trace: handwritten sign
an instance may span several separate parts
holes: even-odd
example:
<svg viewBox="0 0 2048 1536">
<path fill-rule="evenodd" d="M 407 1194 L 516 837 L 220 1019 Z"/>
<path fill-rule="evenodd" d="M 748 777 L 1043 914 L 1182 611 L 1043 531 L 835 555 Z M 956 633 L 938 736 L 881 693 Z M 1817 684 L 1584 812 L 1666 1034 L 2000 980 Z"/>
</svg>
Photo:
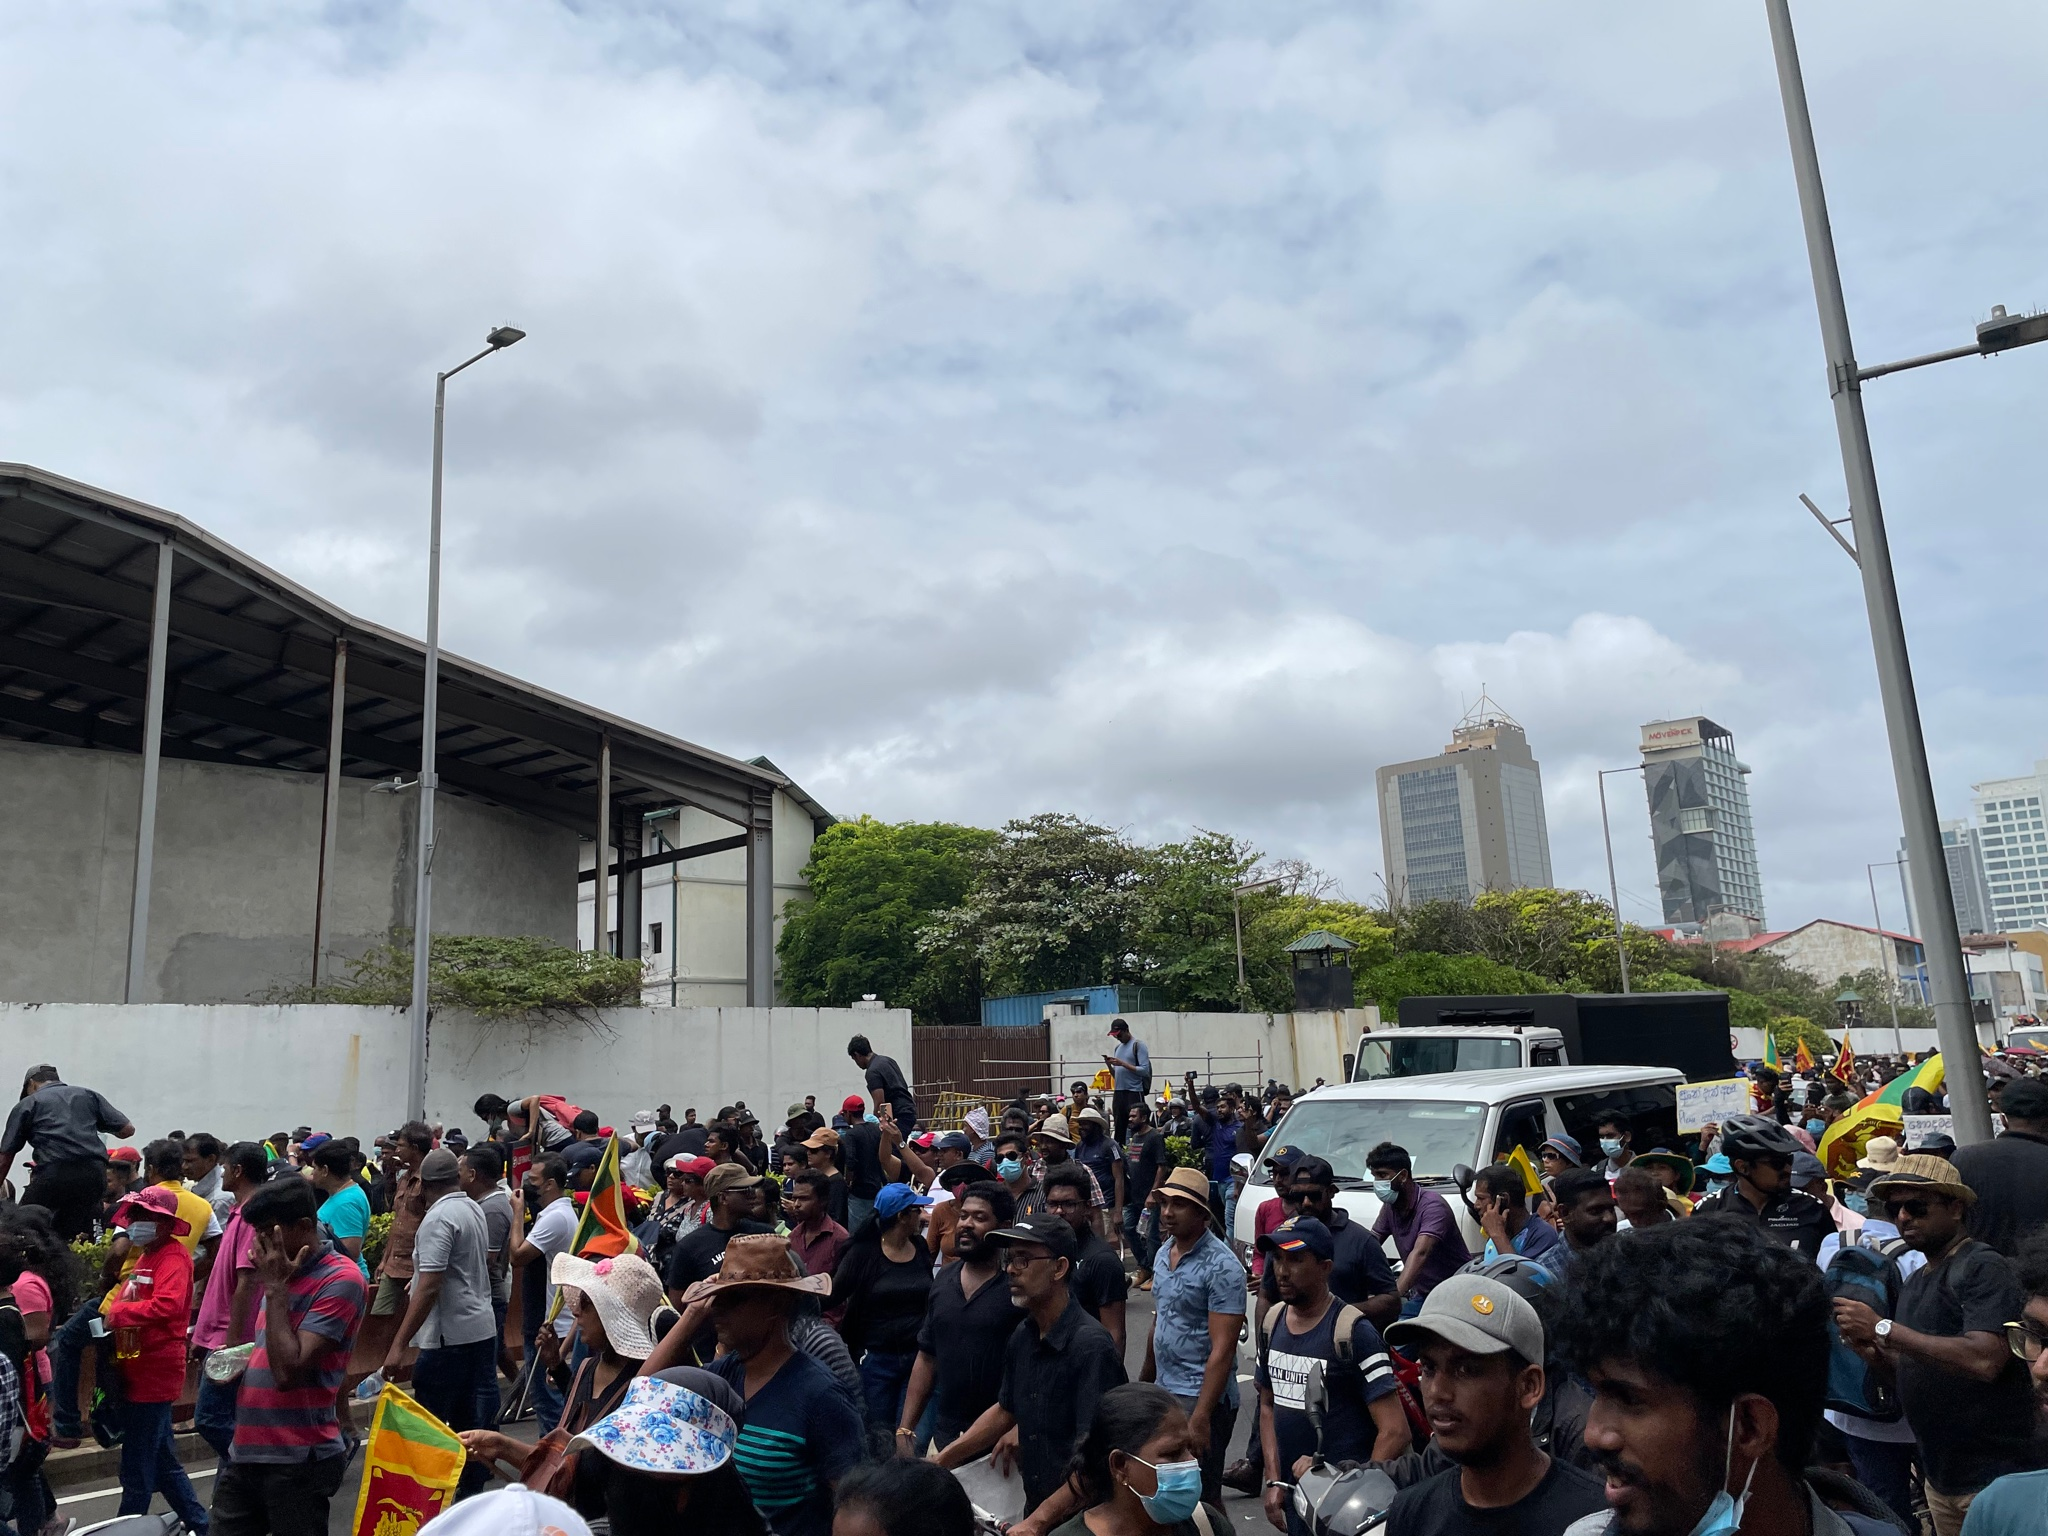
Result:
<svg viewBox="0 0 2048 1536">
<path fill-rule="evenodd" d="M 1953 1115 L 1908 1115 L 1904 1117 L 1904 1135 L 1902 1150 L 1910 1152 L 1937 1135 L 1954 1139 Z M 2003 1116 L 1994 1114 L 1992 1120 L 1994 1133 L 2003 1132 Z"/>
<path fill-rule="evenodd" d="M 1682 1133 L 1694 1133 L 1709 1123 L 1720 1124 L 1732 1117 L 1749 1112 L 1750 1086 L 1746 1078 L 1732 1078 L 1698 1083 L 1681 1084 L 1676 1088 L 1678 1129 Z"/>
</svg>

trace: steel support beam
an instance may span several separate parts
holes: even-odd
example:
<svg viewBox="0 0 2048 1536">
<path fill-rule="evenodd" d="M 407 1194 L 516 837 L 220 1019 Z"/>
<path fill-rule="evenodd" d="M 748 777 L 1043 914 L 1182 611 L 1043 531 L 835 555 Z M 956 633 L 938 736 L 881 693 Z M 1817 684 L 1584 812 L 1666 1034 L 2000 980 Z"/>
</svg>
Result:
<svg viewBox="0 0 2048 1536">
<path fill-rule="evenodd" d="M 158 544 L 141 741 L 142 767 L 124 1003 L 142 1002 L 147 953 L 154 842 L 157 814 L 174 554 L 169 541 Z"/>
<path fill-rule="evenodd" d="M 746 890 L 746 990 L 748 1007 L 768 1008 L 774 1005 L 774 924 L 773 789 L 762 788 L 753 791 L 747 847 Z"/>
<path fill-rule="evenodd" d="M 330 717 L 318 863 L 313 937 L 312 984 L 317 987 L 321 978 L 322 953 L 326 937 L 327 885 L 334 858 L 337 835 L 345 718 L 348 641 L 339 637 L 335 643 L 333 673 L 330 691 Z"/>
<path fill-rule="evenodd" d="M 608 732 L 600 734 L 597 771 L 597 811 L 594 867 L 597 872 L 594 896 L 593 950 L 615 952 L 610 942 L 608 920 L 610 888 L 609 870 L 612 864 L 611 783 L 611 744 Z"/>
<path fill-rule="evenodd" d="M 611 875 L 621 875 L 642 870 L 675 864 L 721 852 L 744 849 L 750 841 L 749 834 L 743 832 L 732 836 L 644 855 L 631 860 L 612 864 L 610 871 Z M 596 870 L 579 871 L 579 883 L 596 879 Z"/>
</svg>

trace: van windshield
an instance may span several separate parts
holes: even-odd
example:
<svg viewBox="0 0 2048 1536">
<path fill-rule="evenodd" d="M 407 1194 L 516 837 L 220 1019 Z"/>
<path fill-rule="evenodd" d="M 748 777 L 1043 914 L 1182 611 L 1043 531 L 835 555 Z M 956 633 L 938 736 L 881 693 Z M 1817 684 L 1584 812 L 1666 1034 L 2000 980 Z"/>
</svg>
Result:
<svg viewBox="0 0 2048 1536">
<path fill-rule="evenodd" d="M 1477 1102 L 1331 1099 L 1313 1096 L 1296 1103 L 1268 1140 L 1267 1154 L 1280 1146 L 1293 1147 L 1329 1162 L 1339 1179 L 1368 1182 L 1367 1153 L 1381 1142 L 1393 1142 L 1410 1152 L 1416 1178 L 1449 1180 L 1453 1168 L 1461 1163 L 1477 1168 L 1485 1161 L 1479 1152 L 1486 1106 Z M 1258 1181 L 1271 1182 L 1262 1165 Z"/>
<path fill-rule="evenodd" d="M 1361 1041 L 1353 1081 L 1367 1081 L 1489 1069 L 1512 1069 L 1521 1066 L 1519 1040 L 1488 1038 L 1411 1037 L 1395 1033 L 1368 1037 Z"/>
</svg>

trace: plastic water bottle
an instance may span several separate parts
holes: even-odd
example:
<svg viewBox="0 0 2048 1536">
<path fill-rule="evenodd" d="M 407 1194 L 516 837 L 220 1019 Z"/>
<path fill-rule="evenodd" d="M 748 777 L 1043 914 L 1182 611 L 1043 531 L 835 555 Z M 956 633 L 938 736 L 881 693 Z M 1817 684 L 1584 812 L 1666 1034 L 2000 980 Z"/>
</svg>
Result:
<svg viewBox="0 0 2048 1536">
<path fill-rule="evenodd" d="M 375 1399 L 381 1392 L 385 1384 L 384 1374 L 381 1368 L 363 1379 L 354 1390 L 354 1397 L 361 1402 Z"/>
</svg>

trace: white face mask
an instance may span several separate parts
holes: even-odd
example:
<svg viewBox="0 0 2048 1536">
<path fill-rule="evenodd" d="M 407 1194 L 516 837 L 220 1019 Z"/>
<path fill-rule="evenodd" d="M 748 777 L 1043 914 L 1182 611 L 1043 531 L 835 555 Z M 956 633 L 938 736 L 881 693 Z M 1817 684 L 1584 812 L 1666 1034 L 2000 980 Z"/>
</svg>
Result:
<svg viewBox="0 0 2048 1536">
<path fill-rule="evenodd" d="M 127 1229 L 130 1242 L 139 1247 L 146 1247 L 155 1242 L 158 1235 L 158 1224 L 152 1221 L 132 1221 Z"/>
</svg>

